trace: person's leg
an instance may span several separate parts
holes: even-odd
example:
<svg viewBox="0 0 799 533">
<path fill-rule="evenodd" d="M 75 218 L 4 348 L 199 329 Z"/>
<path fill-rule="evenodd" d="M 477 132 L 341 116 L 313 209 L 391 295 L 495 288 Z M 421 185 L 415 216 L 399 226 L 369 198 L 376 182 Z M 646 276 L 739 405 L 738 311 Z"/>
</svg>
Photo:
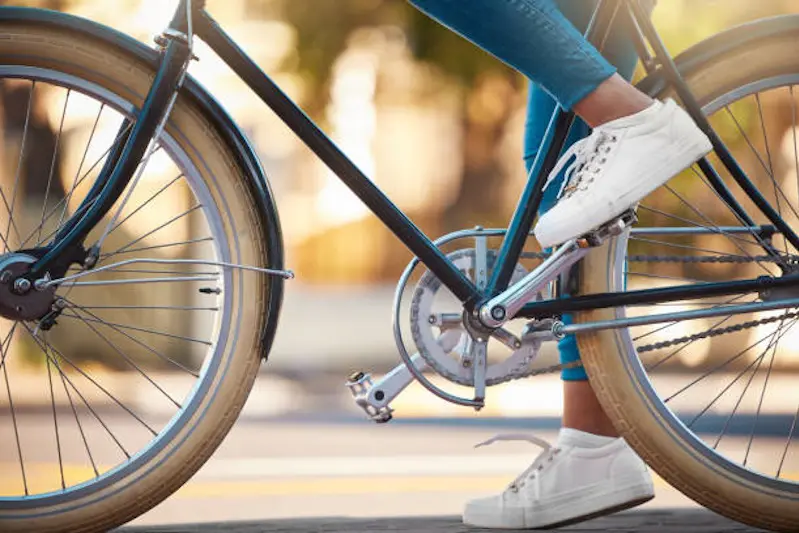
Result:
<svg viewBox="0 0 799 533">
<path fill-rule="evenodd" d="M 602 408 L 591 387 L 584 369 L 578 366 L 561 372 L 564 383 L 564 405 L 562 426 L 598 435 L 619 436 L 611 421 Z M 531 81 L 528 100 L 528 110 L 525 130 L 524 157 L 528 173 L 537 171 L 533 167 L 539 150 L 543 143 L 549 120 L 557 105 L 556 101 L 543 89 Z M 617 70 L 619 75 L 628 81 L 632 78 L 638 59 L 635 48 L 625 32 L 627 28 L 617 27 L 606 43 L 602 54 Z M 596 4 L 596 0 L 557 0 L 558 7 L 573 25 L 581 32 L 586 29 Z M 575 337 L 570 335 L 558 343 L 561 364 L 577 362 L 580 357 Z M 578 118 L 572 128 L 563 151 L 590 134 L 591 128 L 586 122 Z M 563 170 L 545 194 L 541 209 L 542 213 L 548 211 L 557 201 L 557 194 L 565 177 Z M 564 322 L 571 323 L 572 315 L 565 315 Z M 655 6 L 649 5 L 650 10 Z"/>
<path fill-rule="evenodd" d="M 639 505 L 653 496 L 652 482 L 644 464 L 619 436 L 595 395 L 583 367 L 563 370 L 564 406 L 561 431 L 553 448 L 546 452 L 500 496 L 468 502 L 464 514 L 464 522 L 484 527 L 545 527 Z M 535 161 L 547 130 L 550 117 L 558 104 L 551 95 L 531 82 L 525 138 L 525 162 L 529 172 L 536 172 Z M 614 32 L 603 53 L 623 78 L 631 78 L 637 59 L 634 48 L 622 33 Z M 594 0 L 558 0 L 558 6 L 579 30 L 587 26 L 595 4 Z M 579 361 L 579 352 L 575 338 L 569 335 L 558 344 L 562 364 Z M 591 126 L 579 118 L 572 127 L 564 151 L 591 135 Z M 562 170 L 545 193 L 541 209 L 544 213 L 557 203 L 557 193 L 566 173 Z M 534 483 L 536 488 L 532 495 L 523 488 Z M 565 315 L 564 322 L 571 322 L 572 316 Z"/>
<path fill-rule="evenodd" d="M 555 246 L 585 234 L 618 216 L 711 150 L 711 144 L 686 113 L 673 102 L 655 102 L 629 84 L 569 21 L 551 0 L 410 0 L 420 9 L 513 67 L 542 87 L 565 109 L 572 109 L 594 129 L 588 142 L 574 148 L 570 185 L 559 191 L 559 204 L 540 218 L 535 230 L 536 239 L 545 247 Z M 570 162 L 562 160 L 559 168 Z"/>
</svg>

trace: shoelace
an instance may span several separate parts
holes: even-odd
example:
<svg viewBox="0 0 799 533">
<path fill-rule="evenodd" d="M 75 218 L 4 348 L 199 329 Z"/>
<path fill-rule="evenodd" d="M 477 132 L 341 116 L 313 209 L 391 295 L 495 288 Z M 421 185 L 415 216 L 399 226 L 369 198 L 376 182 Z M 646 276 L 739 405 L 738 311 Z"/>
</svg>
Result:
<svg viewBox="0 0 799 533">
<path fill-rule="evenodd" d="M 601 130 L 595 129 L 590 136 L 575 143 L 565 152 L 550 174 L 544 186 L 544 191 L 556 179 L 562 170 L 566 168 L 565 176 L 557 196 L 558 200 L 566 193 L 567 198 L 578 190 L 586 190 L 580 185 L 585 181 L 592 183 L 602 164 L 606 163 L 608 154 L 612 151 L 612 145 L 618 141 L 617 135 Z M 567 167 L 573 156 L 575 160 Z"/>
<path fill-rule="evenodd" d="M 495 436 L 488 440 L 474 446 L 476 448 L 486 446 L 502 441 L 526 441 L 541 447 L 543 450 L 530 466 L 521 473 L 507 488 L 513 492 L 518 492 L 520 488 L 524 486 L 527 480 L 535 478 L 537 473 L 543 470 L 546 465 L 553 460 L 554 456 L 560 453 L 561 449 L 552 445 L 545 440 L 530 434 L 501 434 Z"/>
</svg>

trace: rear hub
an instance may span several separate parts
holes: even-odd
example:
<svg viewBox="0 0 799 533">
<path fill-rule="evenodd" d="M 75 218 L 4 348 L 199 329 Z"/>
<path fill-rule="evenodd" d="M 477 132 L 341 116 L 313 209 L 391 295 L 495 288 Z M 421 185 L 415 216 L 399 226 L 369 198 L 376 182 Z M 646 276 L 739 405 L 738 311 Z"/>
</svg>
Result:
<svg viewBox="0 0 799 533">
<path fill-rule="evenodd" d="M 29 271 L 36 258 L 22 253 L 14 253 L 0 257 L 0 316 L 12 320 L 32 321 L 41 319 L 50 313 L 56 298 L 56 286 L 39 286 L 35 287 L 24 277 Z"/>
</svg>

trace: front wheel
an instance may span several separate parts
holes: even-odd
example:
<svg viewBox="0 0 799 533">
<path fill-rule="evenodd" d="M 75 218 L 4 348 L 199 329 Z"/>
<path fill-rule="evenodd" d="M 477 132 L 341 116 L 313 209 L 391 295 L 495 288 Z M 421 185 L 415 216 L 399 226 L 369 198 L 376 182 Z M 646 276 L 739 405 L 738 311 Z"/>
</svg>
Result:
<svg viewBox="0 0 799 533">
<path fill-rule="evenodd" d="M 577 340 L 592 386 L 620 432 L 653 469 L 669 483 L 699 503 L 726 516 L 751 525 L 782 531 L 799 531 L 799 399 L 794 374 L 797 361 L 796 308 L 705 320 L 681 321 L 580 335 Z M 578 269 L 581 294 L 783 275 L 783 270 L 764 254 L 761 240 L 771 240 L 791 270 L 797 266 L 797 252 L 782 236 L 751 230 L 728 209 L 696 167 L 677 177 L 642 202 L 637 212 L 641 221 L 630 233 L 589 254 Z M 799 40 L 799 30 L 792 30 L 710 57 L 686 79 L 712 124 L 759 189 L 792 227 L 799 228 L 799 129 L 797 123 L 799 100 L 799 57 L 792 51 Z M 754 302 L 771 296 L 754 294 L 728 298 L 712 298 L 580 313 L 574 319 L 579 322 Z M 757 210 L 723 171 L 721 177 L 751 215 Z M 712 156 L 709 161 L 718 169 L 724 168 Z M 761 215 L 754 221 L 759 225 L 768 223 Z"/>
<path fill-rule="evenodd" d="M 263 224 L 277 215 L 263 216 L 255 189 L 237 154 L 196 101 L 181 94 L 154 155 L 134 189 L 126 192 L 86 241 L 88 246 L 107 233 L 97 266 L 111 269 L 61 284 L 56 293 L 59 311 L 52 321 L 0 320 L 0 531 L 73 532 L 106 531 L 144 513 L 178 489 L 214 451 L 233 424 L 253 384 L 277 318 L 273 301 L 280 296 L 282 280 L 213 264 L 224 263 L 279 269 L 282 243 L 268 237 L 277 233 Z M 153 81 L 153 65 L 136 55 L 93 36 L 66 29 L 16 21 L 0 23 L 0 94 L 3 106 L 2 164 L 0 170 L 0 237 L 3 255 L 47 244 L 86 198 L 118 134 L 134 117 Z M 162 262 L 127 262 L 134 259 Z"/>
</svg>

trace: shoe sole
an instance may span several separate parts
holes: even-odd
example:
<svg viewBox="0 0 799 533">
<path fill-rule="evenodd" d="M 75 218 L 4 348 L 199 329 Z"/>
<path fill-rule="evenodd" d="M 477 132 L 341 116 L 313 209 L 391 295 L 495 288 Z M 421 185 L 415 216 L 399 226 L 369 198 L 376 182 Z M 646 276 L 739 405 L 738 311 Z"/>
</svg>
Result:
<svg viewBox="0 0 799 533">
<path fill-rule="evenodd" d="M 551 516 L 538 516 L 542 521 L 527 520 L 526 512 L 513 512 L 509 514 L 486 512 L 465 512 L 463 516 L 463 524 L 472 527 L 486 529 L 509 530 L 534 530 L 558 528 L 592 519 L 635 507 L 654 499 L 654 493 L 651 483 L 640 483 L 636 482 L 618 487 L 610 493 L 603 496 L 591 496 L 590 499 L 602 499 L 611 500 L 604 503 L 600 502 L 590 510 L 577 516 L 570 515 L 569 506 L 562 503 L 554 503 L 547 505 L 546 511 L 538 511 Z"/>
<path fill-rule="evenodd" d="M 532 530 L 560 528 L 565 527 L 615 513 L 630 509 L 641 505 L 654 499 L 654 495 L 641 498 L 618 505 L 596 511 L 577 517 L 566 520 L 545 525 L 535 526 Z"/>
</svg>

